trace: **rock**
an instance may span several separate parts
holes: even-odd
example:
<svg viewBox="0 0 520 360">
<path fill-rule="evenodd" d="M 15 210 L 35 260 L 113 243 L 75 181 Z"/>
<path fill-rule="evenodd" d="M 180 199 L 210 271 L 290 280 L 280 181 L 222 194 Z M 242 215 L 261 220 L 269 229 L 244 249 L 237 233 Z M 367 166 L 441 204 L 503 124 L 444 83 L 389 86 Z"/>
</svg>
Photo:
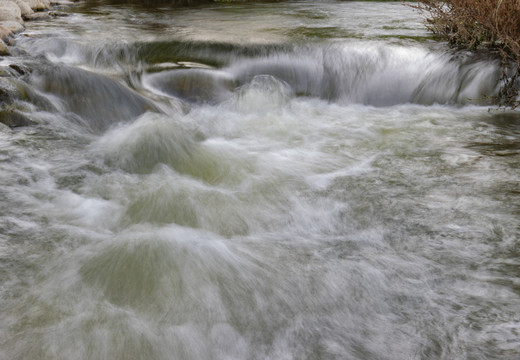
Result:
<svg viewBox="0 0 520 360">
<path fill-rule="evenodd" d="M 15 81 L 15 80 L 7 78 L 0 78 L 0 104 L 4 104 L 0 110 L 0 122 L 12 128 L 16 127 L 32 125 L 34 122 L 18 108 L 14 104 L 18 99 L 22 98 L 22 95 Z"/>
<path fill-rule="evenodd" d="M 12 75 L 12 69 L 9 69 L 11 68 L 5 66 L 1 66 L 0 69 L 0 79 L 2 78 L 11 77 Z M 2 101 L 1 96 L 1 87 L 0 90 L 0 102 Z"/>
<path fill-rule="evenodd" d="M 52 18 L 48 12 L 38 12 L 30 15 L 25 16 L 24 19 L 28 21 L 29 21 L 48 20 Z"/>
<path fill-rule="evenodd" d="M 20 9 L 22 18 L 24 18 L 26 16 L 33 14 L 34 12 L 26 1 L 22 0 L 10 0 L 13 1 Z"/>
<path fill-rule="evenodd" d="M 21 11 L 19 6 L 15 3 L 11 1 L 3 0 L 1 1 L 0 2 L 0 21 L 14 21 L 19 23 L 22 24 L 23 22 L 21 15 Z"/>
<path fill-rule="evenodd" d="M 6 44 L 2 41 L 0 41 L 0 56 L 3 56 L 10 55 L 9 49 L 8 48 Z"/>
<path fill-rule="evenodd" d="M 0 78 L 0 103 L 7 104 L 12 103 L 15 99 L 20 97 L 20 93 L 18 89 L 14 83 L 8 79 L 2 78 Z"/>
<path fill-rule="evenodd" d="M 14 21 L 2 21 L 4 22 L 0 22 L 0 25 L 6 28 L 13 33 L 17 33 L 21 32 L 25 30 L 25 28 L 21 23 Z"/>
<path fill-rule="evenodd" d="M 11 37 L 13 36 L 13 32 L 4 26 L 0 25 L 0 38 L 4 43 L 8 43 L 10 38 Z"/>
<path fill-rule="evenodd" d="M 49 11 L 48 13 L 52 18 L 63 17 L 69 16 L 69 14 L 67 13 L 62 12 L 58 11 Z"/>
<path fill-rule="evenodd" d="M 10 64 L 9 67 L 10 68 L 14 70 L 20 75 L 24 75 L 29 73 L 30 72 L 28 68 L 26 66 L 19 64 Z"/>
<path fill-rule="evenodd" d="M 31 8 L 32 9 L 36 11 L 40 11 L 49 9 L 50 7 L 50 1 L 48 0 L 26 0 Z"/>
<path fill-rule="evenodd" d="M 62 6 L 73 6 L 75 2 L 76 1 L 66 0 L 51 0 L 51 5 Z"/>
<path fill-rule="evenodd" d="M 36 123 L 31 120 L 28 116 L 23 113 L 5 106 L 4 108 L 0 110 L 0 122 L 6 125 L 11 128 L 26 126 L 34 125 Z"/>
</svg>

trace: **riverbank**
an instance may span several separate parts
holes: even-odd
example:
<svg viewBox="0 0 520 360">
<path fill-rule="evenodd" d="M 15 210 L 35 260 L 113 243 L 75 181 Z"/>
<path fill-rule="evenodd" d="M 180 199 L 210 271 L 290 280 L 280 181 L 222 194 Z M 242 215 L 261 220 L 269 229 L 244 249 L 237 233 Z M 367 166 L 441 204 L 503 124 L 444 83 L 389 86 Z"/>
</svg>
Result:
<svg viewBox="0 0 520 360">
<path fill-rule="evenodd" d="M 19 34 L 26 30 L 26 22 L 33 21 L 44 21 L 63 14 L 57 11 L 64 6 L 69 6 L 74 5 L 75 1 L 65 0 L 0 0 L 0 59 L 5 57 L 9 58 L 16 57 L 13 48 L 16 43 L 16 39 Z M 27 109 L 19 104 L 18 100 L 26 99 L 25 86 L 16 79 L 24 74 L 27 69 L 16 61 L 13 63 L 7 60 L 7 65 L 0 67 L 0 123 L 12 128 L 34 124 L 34 122 L 27 113 Z"/>
<path fill-rule="evenodd" d="M 469 50 L 482 49 L 495 53 L 502 58 L 503 72 L 503 86 L 498 93 L 494 102 L 498 105 L 515 109 L 520 106 L 520 24 L 518 20 L 518 14 L 520 10 L 520 2 L 512 0 L 487 0 L 476 3 L 469 0 L 451 0 L 447 1 L 431 0 L 422 0 L 412 6 L 425 14 L 427 19 L 427 28 L 435 34 L 446 40 L 455 47 Z"/>
<path fill-rule="evenodd" d="M 13 40 L 15 35 L 25 30 L 25 21 L 45 20 L 57 15 L 49 10 L 57 6 L 70 5 L 75 1 L 63 0 L 0 0 L 0 40 L 0 55 L 10 55 L 9 46 L 13 45 Z"/>
</svg>

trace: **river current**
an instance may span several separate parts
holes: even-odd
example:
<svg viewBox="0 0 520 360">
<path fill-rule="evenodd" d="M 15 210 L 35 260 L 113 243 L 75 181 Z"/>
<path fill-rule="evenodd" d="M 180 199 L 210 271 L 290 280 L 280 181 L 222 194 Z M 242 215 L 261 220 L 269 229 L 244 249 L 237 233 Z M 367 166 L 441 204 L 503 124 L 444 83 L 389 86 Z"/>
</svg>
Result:
<svg viewBox="0 0 520 360">
<path fill-rule="evenodd" d="M 518 111 L 489 109 L 489 99 L 500 86 L 501 65 L 491 56 L 453 50 L 427 33 L 421 15 L 399 2 L 324 1 L 210 4 L 182 7 L 94 2 L 60 10 L 69 15 L 31 24 L 18 38 L 12 56 L 0 59 L 0 67 L 14 66 L 21 75 L 6 80 L 22 94 L 12 105 L 24 112 L 35 125 L 11 129 L 0 126 L 0 359 L 454 359 L 520 359 L 520 116 Z"/>
</svg>

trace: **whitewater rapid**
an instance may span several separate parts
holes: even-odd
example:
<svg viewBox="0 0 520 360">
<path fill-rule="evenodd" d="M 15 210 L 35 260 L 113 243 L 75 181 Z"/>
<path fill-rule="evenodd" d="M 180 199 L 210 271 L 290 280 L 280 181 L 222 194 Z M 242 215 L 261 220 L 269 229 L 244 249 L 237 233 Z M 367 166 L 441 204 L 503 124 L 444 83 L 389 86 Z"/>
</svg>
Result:
<svg viewBox="0 0 520 360">
<path fill-rule="evenodd" d="M 13 106 L 34 122 L 33 126 L 0 129 L 0 359 L 514 359 L 520 355 L 519 184 L 520 119 L 516 111 L 489 109 L 490 100 L 500 86 L 501 66 L 494 57 L 456 51 L 429 37 L 418 14 L 397 2 L 293 1 L 272 3 L 231 3 L 190 7 L 147 7 L 98 2 L 67 10 L 71 15 L 28 27 L 12 57 L 0 60 L 1 68 L 17 63 L 22 74 L 4 79 L 13 90 Z"/>
</svg>

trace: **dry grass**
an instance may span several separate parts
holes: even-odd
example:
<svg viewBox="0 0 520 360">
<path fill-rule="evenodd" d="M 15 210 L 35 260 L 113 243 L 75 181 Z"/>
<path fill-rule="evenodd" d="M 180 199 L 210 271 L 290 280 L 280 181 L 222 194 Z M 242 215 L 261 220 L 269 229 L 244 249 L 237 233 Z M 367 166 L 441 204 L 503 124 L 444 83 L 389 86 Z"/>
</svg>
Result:
<svg viewBox="0 0 520 360">
<path fill-rule="evenodd" d="M 459 47 L 472 49 L 479 48 L 487 48 L 499 51 L 502 57 L 504 68 L 504 85 L 496 99 L 498 104 L 515 108 L 520 106 L 518 81 L 520 81 L 520 0 L 419 0 L 417 5 L 412 6 L 427 14 L 427 26 L 433 32 L 447 39 L 450 43 Z"/>
</svg>

